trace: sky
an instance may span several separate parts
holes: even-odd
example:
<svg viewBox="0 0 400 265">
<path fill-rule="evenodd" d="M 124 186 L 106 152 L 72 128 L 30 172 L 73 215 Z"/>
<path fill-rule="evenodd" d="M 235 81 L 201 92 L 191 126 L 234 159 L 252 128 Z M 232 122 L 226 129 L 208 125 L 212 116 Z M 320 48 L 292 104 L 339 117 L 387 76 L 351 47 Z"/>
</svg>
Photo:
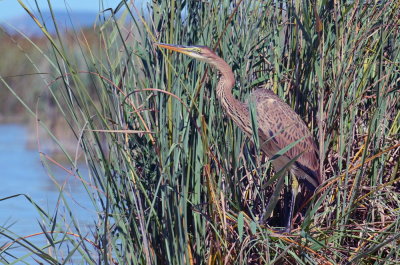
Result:
<svg viewBox="0 0 400 265">
<path fill-rule="evenodd" d="M 50 0 L 52 7 L 54 11 L 62 10 L 66 10 L 66 5 L 68 8 L 68 10 L 75 11 L 90 11 L 98 13 L 100 9 L 113 8 L 117 7 L 121 0 Z M 26 13 L 17 0 L 0 0 L 0 21 L 6 21 L 13 18 L 19 17 L 26 14 Z M 36 10 L 35 0 L 20 0 L 31 10 Z M 47 0 L 36 0 L 42 11 L 48 10 L 48 4 Z M 104 6 L 100 7 L 100 2 L 102 2 Z"/>
</svg>

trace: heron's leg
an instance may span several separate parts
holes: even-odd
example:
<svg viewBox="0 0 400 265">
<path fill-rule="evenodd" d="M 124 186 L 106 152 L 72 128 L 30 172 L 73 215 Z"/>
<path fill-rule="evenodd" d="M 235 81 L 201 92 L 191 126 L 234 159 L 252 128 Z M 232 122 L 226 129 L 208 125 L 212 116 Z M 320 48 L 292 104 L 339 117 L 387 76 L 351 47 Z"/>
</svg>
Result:
<svg viewBox="0 0 400 265">
<path fill-rule="evenodd" d="M 288 217 L 285 228 L 285 231 L 289 233 L 291 231 L 292 227 L 292 222 L 295 204 L 296 202 L 296 198 L 298 194 L 299 183 L 298 182 L 296 176 L 292 175 L 291 180 L 292 180 L 291 187 L 291 193 L 292 195 Z"/>
<path fill-rule="evenodd" d="M 280 177 L 279 177 L 274 190 L 262 214 L 260 219 L 261 223 L 265 223 L 269 217 L 273 214 L 273 210 L 274 210 L 279 200 L 281 192 L 283 188 L 285 183 L 285 179 L 284 174 L 287 172 L 283 172 Z M 279 169 L 278 172 L 280 171 Z M 280 231 L 283 232 L 285 231 Z"/>
</svg>

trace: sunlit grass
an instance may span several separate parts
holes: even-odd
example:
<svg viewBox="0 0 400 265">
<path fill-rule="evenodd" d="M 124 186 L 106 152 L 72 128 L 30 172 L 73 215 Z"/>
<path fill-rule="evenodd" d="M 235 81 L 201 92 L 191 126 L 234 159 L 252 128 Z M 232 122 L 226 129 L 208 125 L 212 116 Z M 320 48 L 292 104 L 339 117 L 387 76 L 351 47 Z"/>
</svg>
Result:
<svg viewBox="0 0 400 265">
<path fill-rule="evenodd" d="M 315 7 L 311 1 L 239 1 L 237 5 L 224 1 L 191 1 L 185 4 L 174 0 L 148 4 L 152 14 L 145 20 L 145 11 L 121 4 L 117 16 L 96 27 L 99 37 L 98 49 L 92 49 L 80 32 L 76 34 L 80 50 L 68 50 L 62 36 L 48 36 L 56 48 L 48 52 L 55 75 L 41 89 L 51 91 L 51 96 L 59 110 L 59 119 L 65 119 L 79 139 L 91 172 L 91 183 L 85 183 L 98 215 L 97 226 L 91 238 L 80 234 L 77 224 L 66 230 L 54 219 L 48 219 L 48 233 L 63 232 L 82 262 L 92 264 L 289 264 L 392 263 L 399 259 L 399 122 L 399 61 L 399 7 L 396 1 L 376 4 L 316 2 Z M 218 77 L 214 70 L 183 56 L 159 50 L 152 45 L 154 41 L 170 43 L 207 45 L 214 48 L 232 67 L 238 80 L 233 94 L 243 101 L 256 86 L 265 86 L 274 91 L 301 115 L 319 143 L 323 174 L 326 180 L 317 191 L 302 221 L 298 223 L 291 235 L 279 235 L 258 221 L 272 194 L 273 185 L 265 185 L 274 174 L 268 162 L 254 154 L 256 149 L 223 112 L 214 92 Z M 7 81 L 1 78 L 3 85 L 14 91 Z M 7 248 L 2 247 L 0 257 L 7 255 Z M 75 62 L 79 58 L 85 62 L 86 68 Z M 130 17 L 133 23 L 124 24 L 125 16 Z M 49 249 L 56 249 L 57 242 L 51 242 Z M 51 258 L 42 255 L 42 259 L 55 263 Z M 76 166 L 74 157 L 70 156 L 71 165 Z M 30 252 L 34 246 L 23 245 Z"/>
</svg>

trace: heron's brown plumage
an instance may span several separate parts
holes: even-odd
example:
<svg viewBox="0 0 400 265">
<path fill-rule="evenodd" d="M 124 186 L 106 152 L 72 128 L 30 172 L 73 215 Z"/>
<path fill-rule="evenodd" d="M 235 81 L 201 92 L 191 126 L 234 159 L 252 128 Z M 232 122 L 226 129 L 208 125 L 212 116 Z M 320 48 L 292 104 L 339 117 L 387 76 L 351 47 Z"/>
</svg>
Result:
<svg viewBox="0 0 400 265">
<path fill-rule="evenodd" d="M 269 157 L 271 157 L 290 144 L 299 140 L 300 141 L 285 153 L 277 158 L 272 162 L 276 171 L 280 170 L 292 160 L 298 156 L 297 160 L 290 166 L 290 172 L 298 178 L 309 190 L 313 191 L 322 181 L 319 171 L 319 165 L 318 150 L 312 135 L 300 116 L 296 113 L 283 101 L 275 94 L 271 91 L 264 88 L 254 90 L 249 99 L 255 106 L 257 115 L 258 131 L 262 151 Z M 235 81 L 233 73 L 229 65 L 209 48 L 204 46 L 185 46 L 165 44 L 158 43 L 158 46 L 186 54 L 197 59 L 207 62 L 217 68 L 220 72 L 221 76 L 216 89 L 217 96 L 226 113 L 242 131 L 249 136 L 253 134 L 252 129 L 248 104 L 241 102 L 233 97 L 231 91 Z"/>
<path fill-rule="evenodd" d="M 256 104 L 258 127 L 262 130 L 259 133 L 260 143 L 266 143 L 260 148 L 265 152 L 267 156 L 271 157 L 283 148 L 296 141 L 301 140 L 283 155 L 273 162 L 275 169 L 278 170 L 285 166 L 290 161 L 297 156 L 300 155 L 297 160 L 292 166 L 290 170 L 292 174 L 309 183 L 315 188 L 322 182 L 319 172 L 319 164 L 318 149 L 308 128 L 298 114 L 293 111 L 290 107 L 275 94 L 269 90 L 262 88 L 254 91 L 251 95 L 250 99 Z"/>
<path fill-rule="evenodd" d="M 298 177 L 309 189 L 314 190 L 322 181 L 319 172 L 319 164 L 318 149 L 308 128 L 297 113 L 274 93 L 266 88 L 261 88 L 254 91 L 249 98 L 255 105 L 257 114 L 257 118 L 261 148 L 269 158 L 288 145 L 301 139 L 302 140 L 281 156 L 273 161 L 274 168 L 278 171 L 290 162 L 294 158 L 298 155 L 300 155 L 295 163 L 290 168 L 291 173 Z M 252 129 L 248 104 L 241 102 L 233 97 L 231 90 L 234 85 L 234 76 L 232 71 L 228 64 L 215 54 L 207 55 L 213 59 L 213 64 L 220 71 L 221 75 L 216 91 L 218 98 L 227 114 L 248 136 L 252 135 Z M 213 52 L 208 49 L 207 53 Z"/>
</svg>

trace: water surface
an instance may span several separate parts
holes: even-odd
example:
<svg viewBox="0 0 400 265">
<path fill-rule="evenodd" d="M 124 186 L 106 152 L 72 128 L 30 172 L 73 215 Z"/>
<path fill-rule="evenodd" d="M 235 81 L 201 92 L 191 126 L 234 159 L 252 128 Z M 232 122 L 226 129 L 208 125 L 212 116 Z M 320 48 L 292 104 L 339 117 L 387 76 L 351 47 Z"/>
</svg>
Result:
<svg viewBox="0 0 400 265">
<path fill-rule="evenodd" d="M 67 208 L 61 203 L 57 207 L 60 194 L 59 190 L 50 176 L 53 175 L 57 182 L 64 185 L 63 192 L 74 216 L 76 216 L 80 227 L 85 235 L 91 236 L 94 222 L 96 214 L 86 191 L 80 181 L 57 166 L 52 166 L 50 175 L 47 171 L 40 160 L 40 156 L 38 150 L 30 150 L 26 148 L 27 137 L 29 132 L 25 126 L 13 124 L 2 124 L 0 130 L 0 226 L 7 228 L 19 236 L 26 236 L 41 232 L 39 223 L 43 223 L 40 215 L 33 205 L 23 196 L 20 196 L 9 199 L 2 199 L 7 197 L 19 194 L 25 194 L 52 216 L 54 216 L 57 208 L 58 220 L 62 221 L 62 217 L 66 218 L 64 229 L 68 231 L 67 227 L 72 225 L 67 213 Z M 46 245 L 45 237 L 41 236 L 28 239 L 34 243 L 42 246 Z M 9 251 L 13 254 L 19 257 L 28 253 L 22 247 Z M 88 179 L 88 171 L 84 165 L 78 167 L 82 177 Z M 2 246 L 10 241 L 10 240 L 0 235 L 0 246 Z M 69 170 L 72 166 L 65 165 Z M 8 256 L 7 261 L 13 261 Z M 0 260 L 5 257 L 1 255 Z M 36 261 L 31 264 L 37 264 Z"/>
</svg>

